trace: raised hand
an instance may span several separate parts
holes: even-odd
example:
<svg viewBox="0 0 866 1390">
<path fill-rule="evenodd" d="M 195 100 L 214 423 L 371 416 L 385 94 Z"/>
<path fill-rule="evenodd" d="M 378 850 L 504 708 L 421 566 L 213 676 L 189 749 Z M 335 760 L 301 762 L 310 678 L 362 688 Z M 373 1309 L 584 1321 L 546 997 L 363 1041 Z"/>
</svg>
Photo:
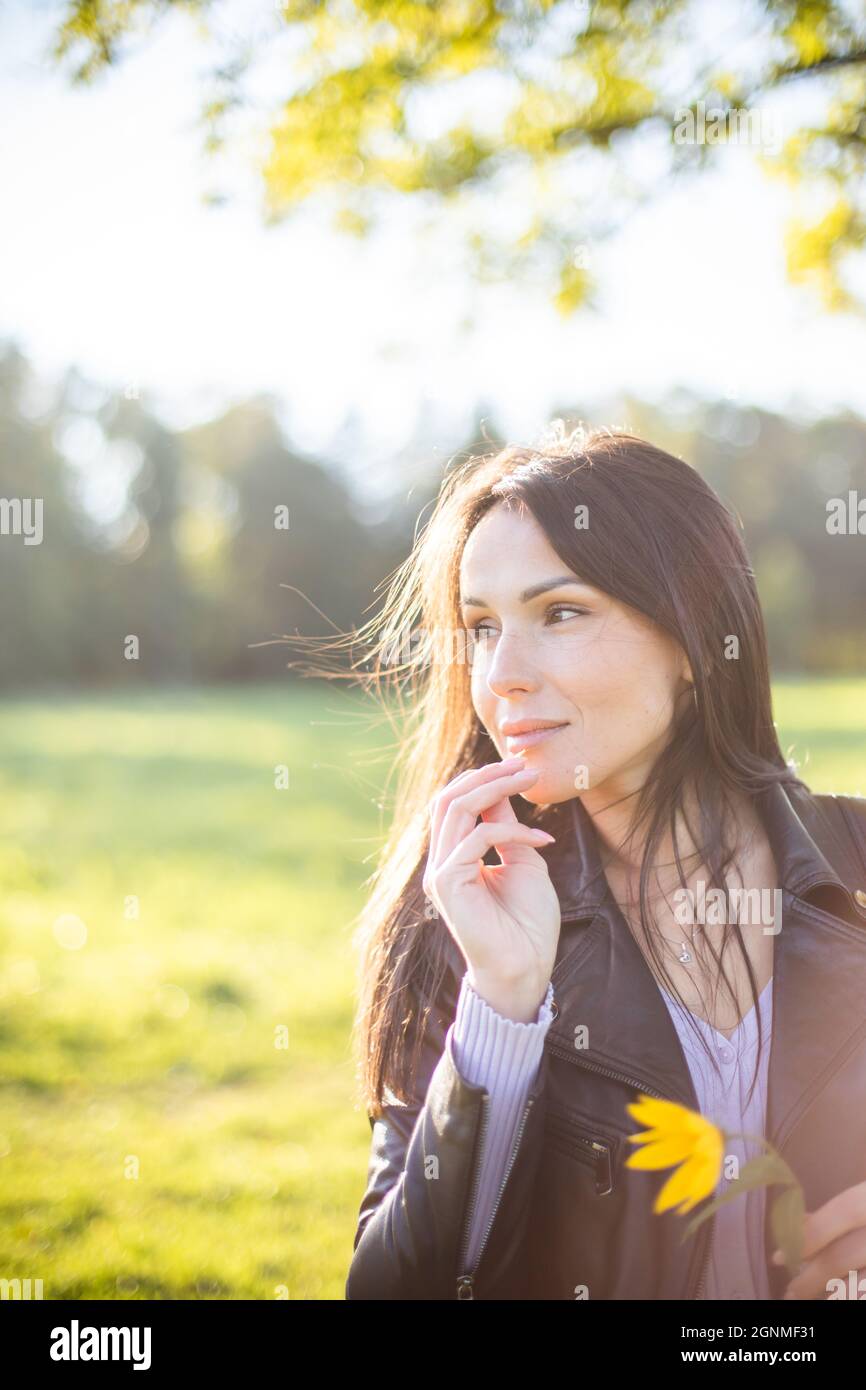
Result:
<svg viewBox="0 0 866 1390">
<path fill-rule="evenodd" d="M 509 798 L 527 789 L 538 775 L 517 757 L 459 774 L 432 800 L 430 847 L 423 882 L 424 889 L 441 914 L 465 958 L 471 986 L 499 1012 L 523 1022 L 534 1019 L 545 996 L 556 956 L 560 925 L 559 901 L 538 846 L 554 840 L 547 833 L 520 823 Z M 492 866 L 482 863 L 482 856 L 494 845 L 502 863 Z"/>
</svg>

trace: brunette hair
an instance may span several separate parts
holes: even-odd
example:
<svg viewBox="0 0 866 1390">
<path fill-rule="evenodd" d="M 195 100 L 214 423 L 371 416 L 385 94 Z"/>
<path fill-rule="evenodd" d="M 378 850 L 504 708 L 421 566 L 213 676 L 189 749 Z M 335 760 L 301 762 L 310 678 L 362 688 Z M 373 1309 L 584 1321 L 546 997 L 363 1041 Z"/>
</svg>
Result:
<svg viewBox="0 0 866 1390">
<path fill-rule="evenodd" d="M 497 503 L 527 507 L 568 569 L 648 618 L 681 644 L 691 664 L 696 698 L 685 700 L 673 719 L 667 742 L 635 800 L 629 835 L 645 836 L 640 876 L 640 924 L 653 957 L 675 998 L 683 1002 L 650 930 L 649 877 L 667 830 L 673 838 L 680 879 L 685 886 L 676 833 L 681 816 L 709 871 L 707 887 L 725 889 L 724 874 L 733 861 L 729 791 L 756 796 L 774 782 L 804 785 L 782 754 L 773 720 L 766 636 L 755 580 L 735 516 L 691 465 L 631 433 L 607 429 L 569 431 L 556 420 L 536 446 L 511 445 L 458 460 L 446 473 L 429 519 L 418 532 L 411 553 L 393 574 L 381 611 L 349 639 L 364 644 L 366 672 L 353 667 L 353 677 L 378 694 L 397 734 L 395 809 L 354 937 L 359 953 L 359 999 L 353 1034 L 362 1103 L 372 1117 L 390 1100 L 406 1102 L 410 1097 L 427 1018 L 447 972 L 453 946 L 447 926 L 426 908 L 421 882 L 428 850 L 430 801 L 458 773 L 491 761 L 490 737 L 472 709 L 470 671 L 460 643 L 459 567 L 466 540 L 480 519 Z M 552 828 L 557 808 L 519 803 L 520 819 Z M 695 790 L 701 824 L 692 826 L 685 817 L 685 791 Z M 756 1005 L 760 996 L 738 924 L 734 923 Z M 590 526 L 576 529 L 576 508 L 587 506 Z M 728 988 L 722 957 L 707 944 Z M 728 659 L 731 638 L 738 643 L 737 659 Z"/>
</svg>

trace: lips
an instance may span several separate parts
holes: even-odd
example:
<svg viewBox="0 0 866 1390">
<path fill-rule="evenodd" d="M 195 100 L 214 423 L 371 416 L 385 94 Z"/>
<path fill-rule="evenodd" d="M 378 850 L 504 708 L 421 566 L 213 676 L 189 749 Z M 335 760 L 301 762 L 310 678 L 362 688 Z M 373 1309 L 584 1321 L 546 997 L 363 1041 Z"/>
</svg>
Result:
<svg viewBox="0 0 866 1390">
<path fill-rule="evenodd" d="M 531 723 L 527 722 L 527 726 L 522 730 L 507 732 L 509 726 L 505 725 L 503 729 L 508 754 L 513 755 L 521 751 L 532 747 L 552 737 L 566 727 L 566 723 L 558 724 L 542 724 L 537 720 L 533 727 Z"/>
</svg>

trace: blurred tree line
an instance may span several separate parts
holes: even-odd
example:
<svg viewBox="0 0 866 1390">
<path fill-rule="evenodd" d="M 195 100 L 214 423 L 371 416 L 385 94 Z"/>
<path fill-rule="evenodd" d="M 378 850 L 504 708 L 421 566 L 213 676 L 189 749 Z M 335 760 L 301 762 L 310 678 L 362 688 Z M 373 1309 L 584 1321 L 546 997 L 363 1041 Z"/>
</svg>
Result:
<svg viewBox="0 0 866 1390">
<path fill-rule="evenodd" d="M 383 596 L 385 580 L 406 555 L 438 489 L 443 467 L 396 461 L 391 502 L 373 504 L 350 475 L 347 459 L 316 460 L 294 450 L 278 422 L 277 403 L 265 396 L 236 406 L 203 425 L 173 433 L 136 398 L 97 389 L 71 370 L 55 389 L 40 380 L 15 344 L 0 352 L 0 607 L 3 646 L 1 687 L 283 678 L 296 649 L 274 638 L 350 631 L 370 618 Z M 706 402 L 678 392 L 656 405 L 630 399 L 585 415 L 568 406 L 554 411 L 569 423 L 622 424 L 693 463 L 741 518 L 767 618 L 774 671 L 863 672 L 866 661 L 866 534 L 827 532 L 827 503 L 833 497 L 866 500 L 866 422 L 850 413 L 805 424 L 730 401 Z M 43 540 L 27 545 L 3 499 L 42 498 Z M 487 450 L 503 438 L 490 417 L 448 458 Z M 442 457 L 441 440 L 429 439 L 421 457 Z"/>
</svg>

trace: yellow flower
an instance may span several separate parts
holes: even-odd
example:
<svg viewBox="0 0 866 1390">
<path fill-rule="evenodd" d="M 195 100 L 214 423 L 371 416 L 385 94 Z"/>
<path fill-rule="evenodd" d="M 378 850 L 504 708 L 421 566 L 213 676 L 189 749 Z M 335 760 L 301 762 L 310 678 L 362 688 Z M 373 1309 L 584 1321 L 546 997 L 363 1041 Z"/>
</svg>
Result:
<svg viewBox="0 0 866 1390">
<path fill-rule="evenodd" d="M 720 1176 L 724 1152 L 724 1138 L 721 1130 L 701 1114 L 676 1103 L 642 1095 L 638 1102 L 626 1106 L 627 1112 L 649 1129 L 629 1137 L 630 1142 L 645 1145 L 626 1160 L 626 1166 L 638 1169 L 659 1169 L 679 1165 L 658 1194 L 653 1209 L 657 1214 L 674 1207 L 683 1215 L 715 1190 Z"/>
</svg>

